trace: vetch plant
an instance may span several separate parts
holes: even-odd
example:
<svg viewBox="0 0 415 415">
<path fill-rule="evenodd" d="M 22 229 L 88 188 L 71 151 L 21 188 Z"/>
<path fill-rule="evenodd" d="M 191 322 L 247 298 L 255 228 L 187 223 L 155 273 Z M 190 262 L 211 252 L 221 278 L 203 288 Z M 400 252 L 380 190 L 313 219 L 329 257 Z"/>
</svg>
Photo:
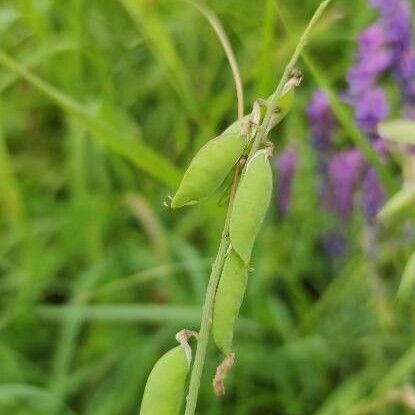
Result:
<svg viewBox="0 0 415 415">
<path fill-rule="evenodd" d="M 197 203 L 215 193 L 229 175 L 233 176 L 229 197 L 228 209 L 216 258 L 212 266 L 203 309 L 200 329 L 197 335 L 197 346 L 186 401 L 185 415 L 194 415 L 211 327 L 213 324 L 213 337 L 217 346 L 225 356 L 224 360 L 219 366 L 213 383 L 218 394 L 224 393 L 223 381 L 235 358 L 232 349 L 233 332 L 246 287 L 252 249 L 270 201 L 272 190 L 272 175 L 269 159 L 274 148 L 267 138 L 270 130 L 279 123 L 289 110 L 293 98 L 294 88 L 300 84 L 302 77 L 294 68 L 300 54 L 307 42 L 312 28 L 330 2 L 325 0 L 320 5 L 303 33 L 275 91 L 267 100 L 258 100 L 254 103 L 252 113 L 238 120 L 225 130 L 223 134 L 210 141 L 199 151 L 191 162 L 176 193 L 171 200 L 171 207 L 176 208 Z M 142 405 L 151 408 L 151 402 L 160 400 L 160 396 L 174 396 L 170 407 L 159 407 L 154 413 L 161 415 L 171 415 L 180 413 L 180 408 L 178 395 L 182 389 L 169 383 L 164 383 L 158 376 L 172 379 L 176 374 L 165 374 L 170 370 L 180 373 L 180 386 L 186 376 L 185 363 L 181 350 L 176 348 L 166 354 L 156 365 L 149 377 Z M 157 393 L 160 387 L 171 388 L 175 391 L 170 390 Z M 142 415 L 149 413 L 141 411 Z"/>
</svg>

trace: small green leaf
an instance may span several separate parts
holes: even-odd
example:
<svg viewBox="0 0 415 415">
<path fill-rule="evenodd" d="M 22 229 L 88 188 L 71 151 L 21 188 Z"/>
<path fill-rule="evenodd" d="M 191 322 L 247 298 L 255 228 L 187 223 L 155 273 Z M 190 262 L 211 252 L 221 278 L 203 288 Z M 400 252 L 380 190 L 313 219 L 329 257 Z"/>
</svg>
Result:
<svg viewBox="0 0 415 415">
<path fill-rule="evenodd" d="M 400 299 L 404 299 L 409 298 L 412 292 L 412 288 L 414 287 L 415 281 L 415 252 L 413 252 L 408 261 L 404 269 L 402 276 L 400 285 L 398 290 L 398 294 L 397 294 Z"/>
<path fill-rule="evenodd" d="M 406 119 L 398 119 L 382 122 L 379 126 L 379 134 L 384 138 L 388 140 L 400 143 L 407 144 L 415 144 L 415 121 Z"/>
<path fill-rule="evenodd" d="M 412 204 L 415 200 L 415 186 L 406 186 L 388 200 L 382 209 L 378 214 L 378 219 L 384 222 L 392 219 L 397 215 L 403 210 Z"/>
</svg>

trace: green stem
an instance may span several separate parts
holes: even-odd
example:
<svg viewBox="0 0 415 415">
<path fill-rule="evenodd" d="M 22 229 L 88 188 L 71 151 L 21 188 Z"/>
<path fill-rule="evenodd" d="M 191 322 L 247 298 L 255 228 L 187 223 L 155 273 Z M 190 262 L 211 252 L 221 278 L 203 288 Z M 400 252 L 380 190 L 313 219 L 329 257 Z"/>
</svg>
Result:
<svg viewBox="0 0 415 415">
<path fill-rule="evenodd" d="M 321 16 L 331 0 L 324 0 L 318 7 L 302 34 L 299 40 L 292 56 L 285 68 L 283 74 L 277 87 L 267 102 L 267 110 L 264 119 L 252 146 L 250 156 L 252 156 L 257 150 L 267 133 L 272 121 L 272 117 L 278 106 L 278 101 L 282 94 L 285 85 L 289 79 L 292 72 L 303 50 L 306 45 L 313 27 Z"/>
<path fill-rule="evenodd" d="M 198 336 L 197 347 L 189 387 L 189 392 L 187 397 L 187 401 L 185 413 L 187 415 L 193 415 L 195 412 L 199 388 L 205 360 L 206 353 L 210 330 L 213 307 L 216 290 L 229 246 L 229 239 L 227 233 L 226 225 L 224 229 L 216 258 L 213 264 L 205 298 L 205 302 L 203 308 L 201 324 Z"/>
<path fill-rule="evenodd" d="M 327 80 L 327 77 L 322 69 L 318 65 L 314 59 L 306 51 L 302 51 L 302 58 L 309 71 L 319 88 L 322 89 L 329 99 L 331 108 L 339 123 L 345 132 L 373 166 L 381 179 L 384 186 L 390 194 L 396 192 L 396 185 L 393 177 L 381 160 L 378 154 L 364 134 L 359 129 L 354 121 L 349 115 L 345 105 L 339 98 Z M 283 11 L 281 7 L 277 7 L 277 12 L 284 27 L 290 37 L 293 38 L 294 36 L 292 28 L 294 22 Z"/>
<path fill-rule="evenodd" d="M 212 271 L 210 276 L 203 308 L 201 324 L 199 332 L 196 352 L 191 375 L 185 413 L 185 415 L 194 415 L 196 407 L 209 337 L 212 317 L 213 306 L 217 287 L 230 243 L 228 233 L 230 214 L 236 189 L 239 181 L 239 173 L 237 169 L 232 190 L 226 219 L 217 255 L 212 267 Z M 267 106 L 267 111 L 256 136 L 248 157 L 248 161 L 253 156 L 265 137 L 272 120 L 272 116 L 277 107 L 277 103 L 283 91 L 284 86 L 288 80 L 293 69 L 300 55 L 302 50 L 306 44 L 311 31 L 314 25 L 330 2 L 332 0 L 325 0 L 319 6 L 302 35 L 292 56 L 286 67 L 279 83 L 276 89 L 272 95 Z"/>
<path fill-rule="evenodd" d="M 193 415 L 195 412 L 200 385 L 205 359 L 206 353 L 212 321 L 212 315 L 215 296 L 221 273 L 230 244 L 228 232 L 229 230 L 230 215 L 241 171 L 241 164 L 238 164 L 235 173 L 230 196 L 229 204 L 223 231 L 216 258 L 213 264 L 205 298 L 202 314 L 201 326 L 198 335 L 197 347 L 191 375 L 187 400 L 185 415 Z"/>
</svg>

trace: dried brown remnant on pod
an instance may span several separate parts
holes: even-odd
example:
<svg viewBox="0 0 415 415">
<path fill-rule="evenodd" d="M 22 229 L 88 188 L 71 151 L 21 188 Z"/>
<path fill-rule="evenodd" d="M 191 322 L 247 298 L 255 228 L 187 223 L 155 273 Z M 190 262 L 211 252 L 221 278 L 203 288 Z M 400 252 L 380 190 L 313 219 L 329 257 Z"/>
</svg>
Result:
<svg viewBox="0 0 415 415">
<path fill-rule="evenodd" d="M 303 79 L 303 73 L 299 70 L 294 68 L 290 74 L 289 81 L 287 82 L 292 82 L 296 88 L 297 87 L 301 84 L 301 83 Z"/>
<path fill-rule="evenodd" d="M 221 364 L 217 367 L 216 374 L 213 380 L 213 386 L 216 396 L 223 396 L 225 393 L 224 381 L 229 371 L 234 364 L 235 360 L 235 354 L 231 353 L 223 360 Z"/>
<path fill-rule="evenodd" d="M 193 336 L 197 339 L 198 338 L 198 334 L 197 332 L 185 329 L 183 329 L 177 333 L 176 334 L 176 339 L 184 350 L 186 357 L 187 363 L 190 369 L 190 366 L 192 358 L 192 350 L 188 342 L 191 337 Z"/>
</svg>

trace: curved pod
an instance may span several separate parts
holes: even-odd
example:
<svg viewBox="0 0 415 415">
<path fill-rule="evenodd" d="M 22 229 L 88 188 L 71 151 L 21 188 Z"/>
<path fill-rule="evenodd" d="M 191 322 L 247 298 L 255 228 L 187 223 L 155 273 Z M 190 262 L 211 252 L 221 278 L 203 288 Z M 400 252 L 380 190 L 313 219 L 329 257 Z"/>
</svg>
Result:
<svg viewBox="0 0 415 415">
<path fill-rule="evenodd" d="M 139 415 L 179 415 L 185 390 L 185 384 L 189 366 L 186 358 L 185 349 L 181 346 L 177 346 L 166 353 L 159 359 L 153 368 L 149 376 L 146 384 Z"/>
<path fill-rule="evenodd" d="M 232 249 L 225 262 L 216 294 L 214 306 L 212 332 L 214 340 L 219 349 L 227 356 L 231 351 L 233 338 L 234 328 L 239 312 L 246 288 L 248 275 L 247 268 L 237 254 Z"/>
<path fill-rule="evenodd" d="M 249 162 L 243 175 L 236 193 L 230 220 L 229 231 L 231 243 L 233 248 L 247 266 L 251 257 L 252 248 L 263 221 L 267 209 L 270 201 L 272 190 L 272 173 L 268 158 L 269 156 L 269 150 L 265 149 L 257 151 L 253 157 Z"/>
<path fill-rule="evenodd" d="M 205 144 L 194 157 L 184 175 L 180 185 L 170 204 L 172 208 L 179 208 L 185 205 L 189 205 L 197 203 L 201 200 L 207 198 L 216 192 L 243 153 L 245 146 L 245 140 L 243 136 L 238 134 L 227 134 L 216 137 Z"/>
</svg>

